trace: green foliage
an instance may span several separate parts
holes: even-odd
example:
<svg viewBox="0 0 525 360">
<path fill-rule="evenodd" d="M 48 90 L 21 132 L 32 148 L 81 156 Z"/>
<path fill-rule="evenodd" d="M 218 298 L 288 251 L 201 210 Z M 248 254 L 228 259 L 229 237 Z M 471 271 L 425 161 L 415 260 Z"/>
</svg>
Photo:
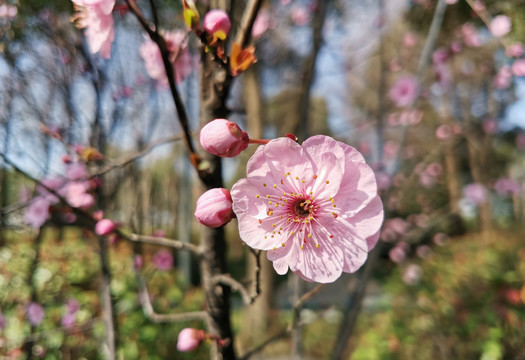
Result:
<svg viewBox="0 0 525 360">
<path fill-rule="evenodd" d="M 453 238 L 451 244 L 437 249 L 428 259 L 421 263 L 423 276 L 419 284 L 410 286 L 402 282 L 402 274 L 406 267 L 401 265 L 387 281 L 386 288 L 390 305 L 382 312 L 364 315 L 360 319 L 359 334 L 355 341 L 356 349 L 352 359 L 504 359 L 522 359 L 525 351 L 522 340 L 525 332 L 525 311 L 524 300 L 525 268 L 522 264 L 525 256 L 520 235 L 493 232 L 484 234 L 474 234 L 460 238 Z"/>
<path fill-rule="evenodd" d="M 7 327 L 0 331 L 0 357 L 18 351 L 31 333 L 31 328 L 26 319 L 25 310 L 33 291 L 36 295 L 36 301 L 45 308 L 44 321 L 35 327 L 36 340 L 33 349 L 41 352 L 43 359 L 61 359 L 64 354 L 69 354 L 76 359 L 102 359 L 101 345 L 106 337 L 99 294 L 100 268 L 97 243 L 93 237 L 74 228 L 66 228 L 61 231 L 47 228 L 40 250 L 38 265 L 33 278 L 34 288 L 31 287 L 30 266 L 37 253 L 33 240 L 25 236 L 10 233 L 8 244 L 0 250 L 0 313 L 6 317 Z M 184 327 L 201 327 L 201 323 L 156 324 L 146 318 L 138 301 L 138 289 L 132 262 L 132 254 L 127 244 L 117 243 L 111 249 L 110 254 L 113 279 L 111 287 L 115 302 L 119 344 L 118 359 L 207 359 L 207 345 L 187 354 L 176 351 L 177 333 Z M 141 271 L 146 280 L 155 311 L 159 313 L 169 313 L 200 310 L 204 300 L 202 291 L 188 287 L 188 281 L 176 271 L 158 271 L 151 265 L 150 256 L 157 248 L 146 248 L 144 252 L 145 264 Z M 69 329 L 64 328 L 61 322 L 66 312 L 66 302 L 73 298 L 80 302 L 80 309 L 75 315 L 75 326 Z"/>
</svg>

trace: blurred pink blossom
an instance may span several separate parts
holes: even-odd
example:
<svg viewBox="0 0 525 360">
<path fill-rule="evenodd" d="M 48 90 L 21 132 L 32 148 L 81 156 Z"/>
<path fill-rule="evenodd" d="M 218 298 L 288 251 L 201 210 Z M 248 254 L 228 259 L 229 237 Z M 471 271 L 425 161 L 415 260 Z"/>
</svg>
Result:
<svg viewBox="0 0 525 360">
<path fill-rule="evenodd" d="M 87 209 L 93 206 L 95 202 L 94 196 L 87 192 L 90 186 L 88 182 L 72 182 L 67 185 L 65 197 L 69 205 L 79 208 L 83 209 Z"/>
<path fill-rule="evenodd" d="M 466 45 L 470 47 L 478 47 L 482 45 L 481 38 L 478 31 L 473 24 L 469 23 L 465 23 L 461 28 L 461 32 L 463 36 L 463 40 L 465 44 Z"/>
<path fill-rule="evenodd" d="M 172 62 L 175 75 L 175 82 L 178 84 L 182 83 L 184 79 L 190 75 L 194 67 L 194 63 L 187 47 L 186 38 L 186 32 L 180 31 L 166 32 L 162 34 L 168 46 L 171 55 L 169 60 Z M 145 64 L 146 70 L 149 76 L 156 81 L 157 86 L 162 89 L 168 88 L 169 85 L 160 51 L 156 43 L 148 37 L 140 47 L 139 52 Z"/>
<path fill-rule="evenodd" d="M 429 174 L 425 172 L 421 172 L 419 175 L 419 181 L 422 186 L 426 188 L 429 188 L 435 185 L 436 181 L 435 177 L 430 175 Z"/>
<path fill-rule="evenodd" d="M 403 274 L 402 279 L 407 285 L 416 285 L 420 280 L 422 276 L 422 269 L 419 265 L 415 264 L 410 264 L 405 270 Z"/>
<path fill-rule="evenodd" d="M 75 18 L 78 27 L 85 28 L 86 37 L 91 53 L 100 53 L 101 57 L 109 59 L 111 52 L 111 45 L 115 37 L 114 28 L 114 23 L 112 15 L 112 11 L 115 4 L 115 0 L 72 0 L 79 10 Z"/>
<path fill-rule="evenodd" d="M 384 190 L 388 189 L 391 185 L 391 179 L 389 175 L 385 172 L 381 171 L 380 172 L 376 172 L 376 178 L 378 190 Z"/>
<path fill-rule="evenodd" d="M 436 162 L 435 162 L 428 165 L 425 170 L 429 175 L 436 177 L 440 175 L 441 175 L 443 168 L 441 164 Z"/>
<path fill-rule="evenodd" d="M 305 7 L 301 6 L 294 6 L 291 10 L 291 18 L 294 24 L 298 26 L 302 26 L 306 25 L 309 21 L 310 20 L 310 16 L 309 12 Z"/>
<path fill-rule="evenodd" d="M 450 46 L 450 49 L 453 54 L 457 54 L 458 53 L 462 50 L 462 46 L 460 42 L 454 41 L 456 42 L 452 42 Z"/>
<path fill-rule="evenodd" d="M 512 73 L 516 76 L 525 76 L 525 59 L 517 59 L 519 60 L 515 60 L 512 66 Z"/>
<path fill-rule="evenodd" d="M 395 263 L 401 263 L 405 260 L 407 255 L 405 251 L 402 247 L 396 246 L 389 251 L 389 258 Z"/>
<path fill-rule="evenodd" d="M 489 25 L 489 28 L 492 33 L 495 37 L 502 37 L 507 34 L 511 31 L 511 20 L 508 16 L 502 15 L 498 15 L 492 19 Z"/>
<path fill-rule="evenodd" d="M 143 258 L 142 256 L 137 254 L 138 255 L 134 255 L 133 260 L 134 267 L 137 269 L 141 269 L 143 265 Z"/>
<path fill-rule="evenodd" d="M 26 313 L 27 318 L 31 325 L 35 326 L 39 324 L 43 321 L 45 315 L 45 311 L 43 307 L 39 304 L 35 302 L 32 302 L 27 306 Z"/>
<path fill-rule="evenodd" d="M 486 134 L 493 134 L 497 133 L 498 129 L 498 122 L 497 120 L 493 118 L 488 118 L 490 119 L 485 120 L 482 125 L 483 129 Z"/>
<path fill-rule="evenodd" d="M 443 141 L 449 139 L 452 135 L 452 130 L 449 125 L 444 124 L 439 126 L 436 131 L 436 138 L 439 140 Z"/>
<path fill-rule="evenodd" d="M 493 186 L 495 191 L 501 196 L 511 196 L 518 195 L 521 191 L 521 186 L 520 182 L 517 181 L 509 178 L 500 178 L 495 182 Z"/>
<path fill-rule="evenodd" d="M 477 183 L 472 183 L 465 186 L 463 191 L 465 198 L 466 198 L 473 203 L 477 205 L 484 203 L 488 196 L 486 188 L 481 184 Z"/>
<path fill-rule="evenodd" d="M 166 270 L 170 270 L 173 266 L 173 258 L 172 253 L 166 250 L 162 249 L 158 251 L 153 255 L 153 264 L 156 269 L 164 271 Z"/>
<path fill-rule="evenodd" d="M 26 209 L 24 214 L 26 222 L 33 228 L 40 228 L 50 216 L 49 207 L 51 206 L 51 202 L 48 198 L 44 197 L 37 197 L 28 205 Z"/>
<path fill-rule="evenodd" d="M 506 56 L 516 58 L 522 56 L 525 52 L 525 48 L 523 44 L 518 42 L 507 46 L 506 51 L 505 49 Z"/>
<path fill-rule="evenodd" d="M 88 172 L 85 163 L 81 162 L 75 162 L 67 164 L 66 169 L 66 177 L 70 180 L 81 180 L 87 178 L 88 174 Z"/>
<path fill-rule="evenodd" d="M 449 58 L 450 54 L 448 49 L 442 47 L 434 51 L 432 58 L 435 65 L 441 65 L 446 63 Z"/>
<path fill-rule="evenodd" d="M 12 19 L 16 16 L 18 12 L 18 8 L 16 6 L 12 5 L 9 5 L 4 4 L 0 5 L 0 18 Z"/>
<path fill-rule="evenodd" d="M 478 12 L 482 12 L 485 11 L 486 7 L 483 1 L 479 0 L 477 0 L 473 2 L 473 7 L 474 11 Z"/>
<path fill-rule="evenodd" d="M 107 235 L 111 233 L 116 229 L 116 225 L 115 224 L 112 220 L 108 219 L 101 219 L 96 223 L 95 228 L 95 233 L 98 235 L 103 236 Z"/>
<path fill-rule="evenodd" d="M 273 28 L 274 26 L 270 17 L 270 14 L 268 10 L 262 9 L 258 14 L 252 28 L 252 37 L 256 39 L 260 37 L 265 33 L 268 28 Z"/>
<path fill-rule="evenodd" d="M 495 77 L 494 80 L 494 86 L 498 89 L 505 89 L 509 87 L 512 81 L 512 73 L 511 69 L 508 65 L 504 65 L 498 72 Z"/>
<path fill-rule="evenodd" d="M 449 239 L 448 235 L 447 235 L 443 233 L 436 233 L 433 237 L 433 241 L 436 245 L 440 246 L 444 246 Z"/>
<path fill-rule="evenodd" d="M 384 145 L 383 152 L 385 157 L 388 158 L 392 158 L 396 156 L 399 149 L 399 145 L 396 141 L 390 140 L 391 141 L 387 141 Z"/>
<path fill-rule="evenodd" d="M 6 322 L 6 318 L 1 312 L 0 314 L 0 330 L 1 330 L 5 329 L 7 321 Z"/>
<path fill-rule="evenodd" d="M 416 248 L 416 255 L 421 258 L 424 259 L 428 257 L 432 252 L 432 248 L 430 246 L 426 245 L 421 245 Z"/>
<path fill-rule="evenodd" d="M 416 33 L 412 32 L 406 32 L 403 38 L 403 42 L 404 46 L 409 47 L 414 47 L 416 44 L 417 46 L 418 38 L 418 37 Z"/>
<path fill-rule="evenodd" d="M 402 107 L 410 106 L 414 101 L 417 97 L 419 93 L 419 88 L 418 83 L 416 78 L 412 76 L 406 76 L 398 79 L 398 81 L 393 85 L 389 91 L 389 96 L 394 102 L 397 106 Z"/>
</svg>

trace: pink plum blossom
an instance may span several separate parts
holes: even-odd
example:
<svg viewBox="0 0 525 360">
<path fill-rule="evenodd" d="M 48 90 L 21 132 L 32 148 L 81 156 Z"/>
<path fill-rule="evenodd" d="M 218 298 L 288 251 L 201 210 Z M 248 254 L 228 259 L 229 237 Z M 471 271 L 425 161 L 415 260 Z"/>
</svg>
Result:
<svg viewBox="0 0 525 360">
<path fill-rule="evenodd" d="M 452 130 L 450 126 L 445 124 L 446 125 L 441 125 L 437 128 L 436 133 L 436 138 L 439 140 L 443 141 L 449 139 L 452 135 Z"/>
<path fill-rule="evenodd" d="M 88 172 L 85 163 L 79 162 L 73 162 L 75 163 L 71 163 L 67 164 L 66 169 L 66 175 L 69 180 L 81 180 L 87 178 L 88 174 Z"/>
<path fill-rule="evenodd" d="M 101 57 L 108 59 L 110 58 L 112 43 L 115 37 L 114 28 L 114 23 L 112 15 L 112 11 L 115 4 L 115 0 L 72 0 L 80 11 L 76 18 L 78 27 L 86 29 L 85 33 L 91 53 L 100 53 Z"/>
<path fill-rule="evenodd" d="M 463 192 L 464 192 L 464 196 L 470 201 L 475 204 L 478 205 L 486 201 L 488 195 L 487 192 L 486 188 L 481 184 L 477 183 L 472 183 L 467 185 L 466 185 Z"/>
<path fill-rule="evenodd" d="M 98 235 L 102 236 L 107 235 L 114 231 L 116 227 L 115 223 L 112 220 L 108 219 L 102 219 L 96 223 L 95 228 L 95 233 Z"/>
<path fill-rule="evenodd" d="M 417 34 L 416 34 L 413 32 L 407 32 L 403 37 L 403 42 L 404 46 L 409 47 L 414 47 L 416 44 L 417 46 L 418 39 Z"/>
<path fill-rule="evenodd" d="M 25 220 L 31 227 L 36 228 L 40 228 L 46 221 L 50 216 L 49 207 L 51 206 L 51 202 L 48 198 L 42 197 L 37 197 L 30 203 L 26 209 L 25 214 Z"/>
<path fill-rule="evenodd" d="M 503 36 L 509 33 L 511 29 L 511 20 L 508 16 L 502 15 L 498 15 L 492 19 L 489 25 L 489 28 L 493 35 L 498 38 Z"/>
<path fill-rule="evenodd" d="M 498 130 L 498 122 L 497 120 L 493 118 L 488 118 L 490 119 L 485 120 L 482 125 L 483 129 L 486 134 L 495 134 Z"/>
<path fill-rule="evenodd" d="M 520 193 L 521 189 L 521 185 L 518 181 L 508 178 L 500 178 L 495 182 L 493 186 L 495 191 L 501 196 L 517 195 Z"/>
<path fill-rule="evenodd" d="M 255 40 L 256 39 L 262 36 L 267 29 L 272 27 L 273 25 L 271 22 L 270 15 L 269 11 L 265 10 L 260 10 L 256 18 L 252 28 L 252 36 Z"/>
<path fill-rule="evenodd" d="M 232 200 L 229 190 L 222 188 L 215 188 L 207 191 L 200 196 L 197 202 L 196 207 L 195 216 L 200 223 L 211 228 L 217 228 L 230 222 L 234 215 L 232 208 Z"/>
<path fill-rule="evenodd" d="M 215 9 L 208 11 L 205 16 L 203 22 L 203 27 L 205 31 L 209 34 L 215 39 L 225 40 L 229 32 L 231 27 L 231 23 L 228 14 L 224 10 L 220 9 Z"/>
<path fill-rule="evenodd" d="M 512 73 L 516 76 L 525 76 L 525 59 L 519 59 L 515 61 L 512 66 Z"/>
<path fill-rule="evenodd" d="M 173 57 L 172 62 L 175 75 L 175 80 L 177 84 L 182 83 L 186 77 L 190 75 L 194 67 L 194 63 L 187 46 L 186 40 L 186 35 L 184 31 L 163 32 L 163 36 Z M 148 75 L 155 80 L 158 87 L 162 89 L 167 89 L 169 85 L 160 51 L 156 43 L 148 38 L 140 47 L 139 52 L 144 62 Z"/>
<path fill-rule="evenodd" d="M 163 249 L 158 251 L 153 255 L 152 261 L 153 259 L 153 264 L 156 269 L 164 271 L 166 270 L 170 270 L 173 266 L 173 255 L 168 251 Z"/>
<path fill-rule="evenodd" d="M 483 1 L 479 0 L 477 0 L 473 2 L 473 7 L 474 11 L 478 12 L 482 12 L 486 10 L 486 7 Z"/>
<path fill-rule="evenodd" d="M 411 105 L 417 97 L 419 93 L 419 88 L 418 83 L 416 78 L 412 76 L 407 76 L 399 79 L 389 91 L 389 96 L 394 102 L 397 106 L 402 107 L 406 107 Z"/>
<path fill-rule="evenodd" d="M 519 43 L 514 43 L 508 46 L 505 51 L 506 56 L 513 58 L 516 58 L 522 56 L 525 52 L 525 48 L 523 44 L 518 42 Z"/>
<path fill-rule="evenodd" d="M 182 352 L 186 352 L 191 351 L 195 349 L 204 341 L 206 337 L 204 331 L 192 328 L 185 328 L 179 332 L 177 343 L 177 350 Z"/>
<path fill-rule="evenodd" d="M 247 178 L 240 179 L 232 188 L 233 210 L 238 218 L 240 238 L 250 247 L 267 251 L 267 256 L 277 273 L 283 275 L 289 269 L 305 280 L 326 283 L 335 281 L 344 272 L 351 273 L 356 271 L 366 262 L 367 254 L 377 243 L 383 218 L 383 205 L 378 195 L 374 173 L 357 150 L 350 146 L 326 136 L 318 135 L 308 139 L 301 145 L 289 138 L 278 138 L 258 148 L 247 164 Z"/>
<path fill-rule="evenodd" d="M 426 245 L 421 245 L 417 247 L 416 252 L 417 256 L 423 259 L 427 258 L 432 252 L 432 248 L 430 246 Z"/>
<path fill-rule="evenodd" d="M 0 5 L 0 18 L 12 19 L 16 16 L 18 12 L 18 8 L 16 6 L 12 5 L 9 5 L 4 4 Z"/>
<path fill-rule="evenodd" d="M 291 13 L 291 18 L 294 24 L 298 26 L 303 26 L 307 24 L 310 18 L 310 15 L 308 11 L 305 7 L 300 6 L 296 6 L 292 8 Z"/>
<path fill-rule="evenodd" d="M 500 89 L 505 89 L 509 87 L 512 81 L 512 73 L 511 69 L 508 65 L 504 65 L 498 72 L 495 77 L 494 80 L 494 84 L 495 88 Z"/>
<path fill-rule="evenodd" d="M 403 274 L 402 279 L 407 285 L 416 285 L 420 280 L 422 276 L 422 270 L 420 266 L 416 264 L 410 264 L 405 270 Z"/>
<path fill-rule="evenodd" d="M 463 36 L 463 40 L 465 44 L 466 45 L 470 47 L 478 47 L 482 45 L 481 37 L 480 36 L 478 31 L 475 27 L 475 26 L 469 23 L 465 24 L 461 27 L 461 32 Z"/>
<path fill-rule="evenodd" d="M 86 191 L 89 189 L 89 182 L 73 182 L 68 184 L 67 183 L 65 198 L 69 205 L 79 208 L 83 209 L 87 209 L 93 206 L 95 202 L 94 196 L 90 194 Z"/>
<path fill-rule="evenodd" d="M 45 311 L 43 307 L 39 304 L 34 302 L 31 302 L 27 307 L 26 311 L 26 315 L 28 320 L 31 324 L 35 326 L 39 324 L 43 321 L 45 315 Z"/>
<path fill-rule="evenodd" d="M 235 157 L 248 147 L 249 142 L 249 138 L 247 133 L 241 130 L 239 126 L 235 123 L 224 119 L 215 119 L 207 124 L 201 129 L 200 136 L 200 142 L 202 147 L 209 153 L 222 157 Z"/>
<path fill-rule="evenodd" d="M 444 246 L 447 242 L 449 239 L 448 235 L 447 235 L 443 233 L 436 233 L 433 237 L 433 241 L 436 245 L 440 246 Z"/>
<path fill-rule="evenodd" d="M 389 255 L 390 260 L 397 264 L 402 263 L 406 258 L 407 254 L 404 248 L 403 248 L 399 246 L 395 246 L 390 250 L 388 255 Z"/>
</svg>

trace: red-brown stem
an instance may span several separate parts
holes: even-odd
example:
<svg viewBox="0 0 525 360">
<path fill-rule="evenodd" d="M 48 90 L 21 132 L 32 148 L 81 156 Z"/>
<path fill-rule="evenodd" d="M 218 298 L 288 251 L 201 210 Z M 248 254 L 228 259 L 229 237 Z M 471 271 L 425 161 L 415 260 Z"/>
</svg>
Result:
<svg viewBox="0 0 525 360">
<path fill-rule="evenodd" d="M 270 140 L 266 139 L 249 139 L 249 144 L 257 144 L 264 145 L 270 142 Z"/>
</svg>

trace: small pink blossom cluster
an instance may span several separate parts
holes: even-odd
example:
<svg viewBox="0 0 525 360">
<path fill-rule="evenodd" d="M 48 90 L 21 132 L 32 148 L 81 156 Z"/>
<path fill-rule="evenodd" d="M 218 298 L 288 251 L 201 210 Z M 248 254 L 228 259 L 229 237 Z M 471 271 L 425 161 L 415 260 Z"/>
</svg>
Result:
<svg viewBox="0 0 525 360">
<path fill-rule="evenodd" d="M 407 107 L 411 106 L 419 94 L 419 85 L 417 79 L 413 76 L 405 76 L 398 79 L 396 83 L 391 87 L 388 94 L 391 100 L 399 107 Z"/>
<path fill-rule="evenodd" d="M 1 5 L 0 6 L 0 19 L 4 18 L 10 20 L 14 18 L 18 13 L 18 9 L 15 5 L 3 4 Z"/>
<path fill-rule="evenodd" d="M 195 67 L 195 63 L 188 49 L 186 39 L 186 35 L 184 31 L 174 31 L 172 32 L 165 32 L 163 36 L 166 42 L 171 55 L 170 61 L 173 63 L 173 68 L 175 76 L 175 82 L 178 84 L 182 83 L 192 72 Z M 149 38 L 140 46 L 139 52 L 144 62 L 148 75 L 157 82 L 156 84 L 159 89 L 167 89 L 169 85 L 161 53 L 156 43 Z"/>
<path fill-rule="evenodd" d="M 112 12 L 115 4 L 115 0 L 72 0 L 78 12 L 75 18 L 78 28 L 86 28 L 85 34 L 91 53 L 100 53 L 101 57 L 109 59 L 111 54 L 111 45 L 115 38 L 114 27 L 114 21 L 112 16 Z"/>
<path fill-rule="evenodd" d="M 50 217 L 52 206 L 59 204 L 60 200 L 55 194 L 63 197 L 68 204 L 73 207 L 83 209 L 91 208 L 94 204 L 95 200 L 91 192 L 97 185 L 95 181 L 90 180 L 86 180 L 88 174 L 84 163 L 76 162 L 67 164 L 65 177 L 47 178 L 42 180 L 40 185 L 36 189 L 37 195 L 32 199 L 25 212 L 25 218 L 28 224 L 35 228 L 41 227 Z M 70 210 L 66 209 L 61 212 L 65 221 L 70 223 L 76 221 L 76 217 Z"/>
<path fill-rule="evenodd" d="M 212 189 L 202 195 L 198 201 L 195 214 L 198 220 L 206 226 L 217 227 L 225 224 L 237 216 L 240 237 L 250 247 L 266 251 L 277 273 L 285 274 L 289 269 L 304 280 L 326 283 L 335 281 L 343 272 L 352 273 L 362 266 L 369 252 L 377 243 L 383 218 L 383 206 L 377 192 L 377 184 L 373 170 L 366 164 L 362 155 L 354 148 L 327 136 L 314 136 L 299 144 L 293 135 L 272 140 L 253 140 L 235 124 L 225 119 L 216 119 L 201 130 L 200 141 L 202 146 L 212 154 L 225 157 L 237 156 L 250 143 L 262 144 L 247 163 L 247 176 L 233 185 L 231 193 L 224 189 Z"/>
</svg>

